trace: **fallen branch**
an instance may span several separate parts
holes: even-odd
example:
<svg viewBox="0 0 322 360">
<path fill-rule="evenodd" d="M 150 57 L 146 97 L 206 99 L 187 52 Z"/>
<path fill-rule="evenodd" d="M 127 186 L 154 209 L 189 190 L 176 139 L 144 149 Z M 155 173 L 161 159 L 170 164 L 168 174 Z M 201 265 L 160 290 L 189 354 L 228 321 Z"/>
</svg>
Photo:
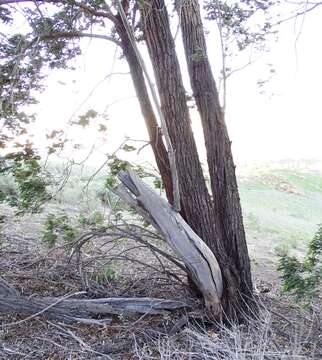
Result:
<svg viewBox="0 0 322 360">
<path fill-rule="evenodd" d="M 146 314 L 162 314 L 164 315 L 171 311 L 190 307 L 189 304 L 179 301 L 150 298 L 112 298 L 90 299 L 43 298 L 30 298 L 20 295 L 2 295 L 0 292 L 0 313 L 16 313 L 31 316 L 19 322 L 27 321 L 36 316 L 42 316 L 67 323 L 81 322 L 82 323 L 97 325 L 108 324 L 112 321 L 111 317 L 104 317 L 109 315 Z M 16 325 L 18 323 L 5 324 L 0 326 L 5 326 Z M 96 319 L 98 316 L 103 317 L 100 321 Z"/>
</svg>

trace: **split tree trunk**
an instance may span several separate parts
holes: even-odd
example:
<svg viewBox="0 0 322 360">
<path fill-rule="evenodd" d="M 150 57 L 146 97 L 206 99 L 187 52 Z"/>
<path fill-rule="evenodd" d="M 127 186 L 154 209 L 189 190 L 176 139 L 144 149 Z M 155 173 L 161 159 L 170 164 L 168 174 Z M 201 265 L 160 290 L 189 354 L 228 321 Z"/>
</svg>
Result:
<svg viewBox="0 0 322 360">
<path fill-rule="evenodd" d="M 223 289 L 222 276 L 221 271 L 215 256 L 209 248 L 191 228 L 178 213 L 171 208 L 171 205 L 161 197 L 151 188 L 136 176 L 134 172 L 129 169 L 126 171 L 121 171 L 118 176 L 122 184 L 115 191 L 127 204 L 134 208 L 162 234 L 164 239 L 172 249 L 177 256 L 182 260 L 189 272 L 191 278 L 204 298 L 207 309 L 217 318 L 221 316 L 222 310 L 221 301 Z"/>
<path fill-rule="evenodd" d="M 188 108 L 174 42 L 170 29 L 166 6 L 163 0 L 146 0 L 141 8 L 141 14 L 145 37 L 154 71 L 162 107 L 171 140 L 175 149 L 179 180 L 181 200 L 184 204 L 186 221 L 205 242 L 215 254 L 222 270 L 224 281 L 223 303 L 228 314 L 248 307 L 247 302 L 252 296 L 252 285 L 249 258 L 245 238 L 234 165 L 231 152 L 230 144 L 224 119 L 220 106 L 216 86 L 207 57 L 204 35 L 197 1 L 184 3 L 181 10 L 181 23 L 189 73 L 194 94 L 203 125 L 213 197 L 212 201 L 207 190 L 191 128 Z"/>
<path fill-rule="evenodd" d="M 221 240 L 224 254 L 215 253 L 223 268 L 230 293 L 229 298 L 238 298 L 239 294 L 251 298 L 252 294 L 252 283 L 249 258 L 245 236 L 241 207 L 230 142 L 222 110 L 216 85 L 208 58 L 206 44 L 200 12 L 198 0 L 185 0 L 177 8 L 181 21 L 181 29 L 191 86 L 201 119 L 204 134 L 214 207 L 214 213 L 221 228 Z M 217 246 L 211 247 L 215 251 Z"/>
<path fill-rule="evenodd" d="M 203 296 L 206 307 L 216 318 L 222 318 L 222 302 L 223 286 L 221 270 L 214 254 L 208 247 L 183 219 L 180 214 L 172 209 L 171 205 L 141 180 L 130 170 L 120 172 L 118 176 L 122 183 L 115 191 L 123 200 L 133 207 L 162 234 L 165 240 L 188 270 L 188 273 Z M 168 311 L 192 307 L 188 304 L 180 301 L 149 298 L 114 298 L 92 299 L 44 298 L 26 297 L 10 287 L 0 277 L 0 313 L 16 313 L 35 316 L 44 316 L 69 323 L 76 322 L 99 325 L 111 322 L 110 318 L 105 315 L 138 313 L 149 314 L 164 314 Z M 104 320 L 96 320 L 96 316 L 103 316 Z"/>
<path fill-rule="evenodd" d="M 144 34 L 154 71 L 161 104 L 161 109 L 164 115 L 169 134 L 175 153 L 179 181 L 180 197 L 184 213 L 182 214 L 186 221 L 192 228 L 208 245 L 218 236 L 217 229 L 212 212 L 211 198 L 208 192 L 193 135 L 188 107 L 179 64 L 176 53 L 174 41 L 171 34 L 167 11 L 163 1 L 153 0 L 148 0 L 140 7 Z"/>
</svg>

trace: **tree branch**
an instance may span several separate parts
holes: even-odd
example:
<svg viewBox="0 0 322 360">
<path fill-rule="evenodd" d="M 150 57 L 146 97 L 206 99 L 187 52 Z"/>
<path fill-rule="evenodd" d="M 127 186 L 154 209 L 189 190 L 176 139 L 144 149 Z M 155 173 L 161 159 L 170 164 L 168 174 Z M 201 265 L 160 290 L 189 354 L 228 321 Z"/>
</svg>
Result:
<svg viewBox="0 0 322 360">
<path fill-rule="evenodd" d="M 13 4 L 23 3 L 27 2 L 31 2 L 39 4 L 44 3 L 52 3 L 56 4 L 75 5 L 82 9 L 83 11 L 95 16 L 107 18 L 114 22 L 117 20 L 109 9 L 107 12 L 102 11 L 98 11 L 82 3 L 79 3 L 75 1 L 74 2 L 62 0 L 43 0 L 39 1 L 35 0 L 0 0 L 0 6 L 4 5 Z"/>
<path fill-rule="evenodd" d="M 117 1 L 119 12 L 121 18 L 134 51 L 137 57 L 141 67 L 149 85 L 152 97 L 158 113 L 160 119 L 162 132 L 165 138 L 168 150 L 169 158 L 169 163 L 170 167 L 173 186 L 173 208 L 176 212 L 180 212 L 181 208 L 180 202 L 180 198 L 179 183 L 175 152 L 173 148 L 166 124 L 166 122 L 160 106 L 158 97 L 155 91 L 150 77 L 141 54 L 137 46 L 133 31 L 128 21 L 122 5 L 120 0 Z"/>
<path fill-rule="evenodd" d="M 317 2 L 319 3 L 314 3 L 315 4 L 313 6 L 306 8 L 300 11 L 298 11 L 292 15 L 286 18 L 282 19 L 276 23 L 271 26 L 274 26 L 279 25 L 285 22 L 289 21 L 293 19 L 295 19 L 300 16 L 304 15 L 312 11 L 316 8 L 322 5 L 322 2 Z M 314 4 L 312 3 L 309 2 L 305 5 L 312 4 Z"/>
<path fill-rule="evenodd" d="M 86 33 L 75 31 L 71 31 L 73 32 L 57 32 L 47 33 L 40 35 L 39 35 L 38 39 L 41 40 L 52 40 L 62 38 L 84 38 L 82 37 L 94 38 L 111 41 L 112 42 L 121 47 L 121 43 L 117 40 L 110 36 L 98 34 Z"/>
</svg>

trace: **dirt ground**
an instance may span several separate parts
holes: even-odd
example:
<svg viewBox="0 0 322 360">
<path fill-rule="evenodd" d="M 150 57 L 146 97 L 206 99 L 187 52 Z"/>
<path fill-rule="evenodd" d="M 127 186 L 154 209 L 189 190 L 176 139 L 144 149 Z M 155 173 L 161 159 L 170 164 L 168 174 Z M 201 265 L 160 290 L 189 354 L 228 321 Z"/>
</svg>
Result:
<svg viewBox="0 0 322 360">
<path fill-rule="evenodd" d="M 0 359 L 185 359 L 315 359 L 322 358 L 321 314 L 318 306 L 311 311 L 301 309 L 292 299 L 280 294 L 280 283 L 274 267 L 274 261 L 255 257 L 255 247 L 250 246 L 255 287 L 260 311 L 248 325 L 244 324 L 228 326 L 220 330 L 220 326 L 204 316 L 196 299 L 196 309 L 187 313 L 177 312 L 165 315 L 149 316 L 114 316 L 111 325 L 98 326 L 79 324 L 69 325 L 50 320 L 40 316 L 25 320 L 26 316 L 0 314 Z M 74 259 L 70 260 L 70 251 L 61 246 L 50 250 L 40 241 L 41 221 L 37 221 L 37 217 L 25 217 L 21 223 L 14 222 L 9 210 L 2 209 L 2 245 L 0 245 L 0 273 L 2 278 L 26 296 L 34 297 L 53 296 L 58 297 L 84 291 L 84 272 L 86 276 L 87 289 L 85 294 L 77 295 L 86 298 L 123 296 L 128 297 L 150 297 L 176 299 L 194 299 L 186 286 L 183 274 L 177 273 L 177 278 L 170 276 L 167 271 L 171 271 L 171 264 L 167 263 L 161 265 L 156 257 L 152 256 L 149 251 L 129 241 L 123 240 L 116 244 L 104 238 L 84 248 L 83 257 L 84 271 L 80 272 L 79 264 Z M 112 260 L 116 253 L 126 257 Z M 124 261 L 127 256 L 135 261 Z M 182 326 L 182 318 L 187 319 Z"/>
</svg>

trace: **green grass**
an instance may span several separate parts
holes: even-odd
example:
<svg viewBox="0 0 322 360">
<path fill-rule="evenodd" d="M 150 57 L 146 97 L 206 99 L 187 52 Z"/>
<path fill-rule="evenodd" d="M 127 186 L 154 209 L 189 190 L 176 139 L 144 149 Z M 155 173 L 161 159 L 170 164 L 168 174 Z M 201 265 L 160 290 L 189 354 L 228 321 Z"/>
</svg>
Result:
<svg viewBox="0 0 322 360">
<path fill-rule="evenodd" d="M 273 172 L 277 175 L 290 182 L 299 188 L 306 192 L 311 192 L 316 193 L 314 192 L 322 193 L 322 185 L 321 174 L 312 172 L 310 173 L 302 171 L 303 172 L 289 169 L 279 170 Z"/>
<path fill-rule="evenodd" d="M 277 250 L 282 248 L 302 250 L 312 237 L 320 223 L 322 223 L 322 173 L 312 169 L 307 166 L 295 168 L 284 164 L 282 168 L 278 164 L 272 165 L 260 168 L 256 167 L 256 173 L 250 171 L 250 173 L 240 179 L 239 187 L 246 231 L 249 239 L 262 239 L 262 241 L 266 241 L 270 240 L 272 248 Z"/>
<path fill-rule="evenodd" d="M 241 168 L 243 175 L 239 177 L 239 188 L 244 217 L 244 220 L 248 241 L 254 252 L 262 253 L 293 249 L 302 251 L 317 229 L 318 224 L 322 223 L 322 163 L 312 161 L 300 162 L 290 162 L 260 164 L 246 170 Z M 95 173 L 95 168 L 75 166 L 62 190 L 55 195 L 54 208 L 63 209 L 72 215 L 81 213 L 87 218 L 96 211 L 105 214 L 107 204 L 102 203 L 106 196 L 104 186 L 108 170 L 104 169 L 92 179 L 91 175 Z M 54 174 L 58 184 L 63 178 L 62 174 L 65 167 L 61 164 L 55 163 L 48 165 L 48 170 Z M 15 186 L 11 178 L 2 176 L 0 180 L 0 188 L 9 191 L 15 191 Z M 122 206 L 114 194 L 109 196 L 113 206 Z M 53 193 L 60 187 L 58 185 L 52 189 Z"/>
</svg>

